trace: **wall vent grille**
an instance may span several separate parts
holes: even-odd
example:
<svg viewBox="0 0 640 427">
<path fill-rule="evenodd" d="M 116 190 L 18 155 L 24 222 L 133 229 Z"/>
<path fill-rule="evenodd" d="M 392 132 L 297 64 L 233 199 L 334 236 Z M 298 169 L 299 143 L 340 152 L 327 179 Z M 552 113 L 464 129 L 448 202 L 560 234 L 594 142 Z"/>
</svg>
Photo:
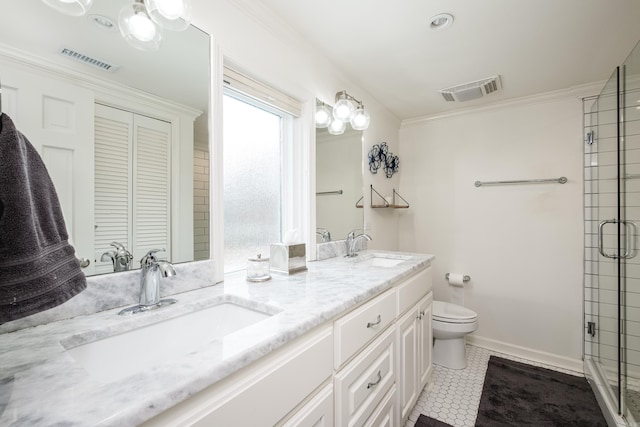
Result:
<svg viewBox="0 0 640 427">
<path fill-rule="evenodd" d="M 59 53 L 67 57 L 83 63 L 90 66 L 112 73 L 118 70 L 120 66 L 103 61 L 84 54 L 67 48 L 62 48 Z"/>
<path fill-rule="evenodd" d="M 462 102 L 480 98 L 484 96 L 500 90 L 502 88 L 500 76 L 494 76 L 489 78 L 484 79 L 464 84 L 442 89 L 439 91 L 447 102 Z"/>
</svg>

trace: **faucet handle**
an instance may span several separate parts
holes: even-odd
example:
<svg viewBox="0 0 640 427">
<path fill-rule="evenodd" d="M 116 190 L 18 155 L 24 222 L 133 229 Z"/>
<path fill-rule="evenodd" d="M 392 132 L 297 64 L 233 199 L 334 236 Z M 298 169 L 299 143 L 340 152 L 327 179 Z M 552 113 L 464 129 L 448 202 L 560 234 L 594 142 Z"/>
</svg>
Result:
<svg viewBox="0 0 640 427">
<path fill-rule="evenodd" d="M 110 243 L 110 246 L 112 246 L 119 250 L 125 250 L 125 246 L 118 242 L 114 241 Z"/>
<path fill-rule="evenodd" d="M 357 234 L 355 233 L 362 232 L 359 234 L 364 234 L 364 229 L 360 228 L 356 229 L 354 229 L 349 232 L 348 234 L 348 238 L 352 239 L 352 238 L 356 237 Z"/>
<path fill-rule="evenodd" d="M 142 257 L 141 262 L 140 260 L 141 265 L 147 265 L 158 261 L 157 257 L 154 255 L 158 252 L 164 252 L 167 250 L 163 248 L 159 248 L 161 249 L 153 249 L 148 251 L 146 255 Z"/>
</svg>

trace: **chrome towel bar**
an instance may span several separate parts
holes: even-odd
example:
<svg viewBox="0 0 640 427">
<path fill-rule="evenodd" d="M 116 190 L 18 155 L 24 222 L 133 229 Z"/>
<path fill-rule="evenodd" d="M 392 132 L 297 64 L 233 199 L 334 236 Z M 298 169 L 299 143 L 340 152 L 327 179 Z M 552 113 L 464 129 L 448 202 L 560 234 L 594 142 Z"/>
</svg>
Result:
<svg viewBox="0 0 640 427">
<path fill-rule="evenodd" d="M 532 183 L 536 184 L 541 183 L 550 183 L 554 182 L 557 183 L 564 184 L 568 181 L 566 177 L 559 177 L 561 178 L 543 179 L 520 180 L 504 181 L 492 181 L 486 182 L 476 181 L 474 185 L 478 187 L 485 185 L 498 185 L 519 184 L 528 184 Z"/>
<path fill-rule="evenodd" d="M 333 191 L 317 192 L 316 195 L 341 195 L 343 194 L 343 190 L 341 189 L 339 190 Z"/>
</svg>

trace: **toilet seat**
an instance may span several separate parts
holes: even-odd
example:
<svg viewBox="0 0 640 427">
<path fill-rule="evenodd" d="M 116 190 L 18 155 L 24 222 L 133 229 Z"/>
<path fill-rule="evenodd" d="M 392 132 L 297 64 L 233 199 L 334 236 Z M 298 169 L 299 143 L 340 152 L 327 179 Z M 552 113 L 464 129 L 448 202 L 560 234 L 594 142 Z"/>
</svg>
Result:
<svg viewBox="0 0 640 427">
<path fill-rule="evenodd" d="M 469 323 L 474 323 L 477 319 L 477 315 L 474 311 L 462 306 L 441 301 L 433 301 L 432 308 L 432 318 L 434 320 L 446 323 L 454 323 L 458 324 Z"/>
</svg>

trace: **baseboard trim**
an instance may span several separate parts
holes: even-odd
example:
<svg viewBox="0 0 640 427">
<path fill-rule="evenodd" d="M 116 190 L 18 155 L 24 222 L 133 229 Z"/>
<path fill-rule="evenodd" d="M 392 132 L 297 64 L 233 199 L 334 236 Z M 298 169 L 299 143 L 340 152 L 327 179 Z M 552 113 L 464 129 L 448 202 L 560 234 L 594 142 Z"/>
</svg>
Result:
<svg viewBox="0 0 640 427">
<path fill-rule="evenodd" d="M 487 338 L 474 335 L 467 335 L 467 342 L 468 344 L 525 359 L 563 369 L 572 371 L 581 376 L 584 376 L 584 370 L 583 361 L 579 359 L 574 359 L 521 346 L 511 344 Z"/>
</svg>

